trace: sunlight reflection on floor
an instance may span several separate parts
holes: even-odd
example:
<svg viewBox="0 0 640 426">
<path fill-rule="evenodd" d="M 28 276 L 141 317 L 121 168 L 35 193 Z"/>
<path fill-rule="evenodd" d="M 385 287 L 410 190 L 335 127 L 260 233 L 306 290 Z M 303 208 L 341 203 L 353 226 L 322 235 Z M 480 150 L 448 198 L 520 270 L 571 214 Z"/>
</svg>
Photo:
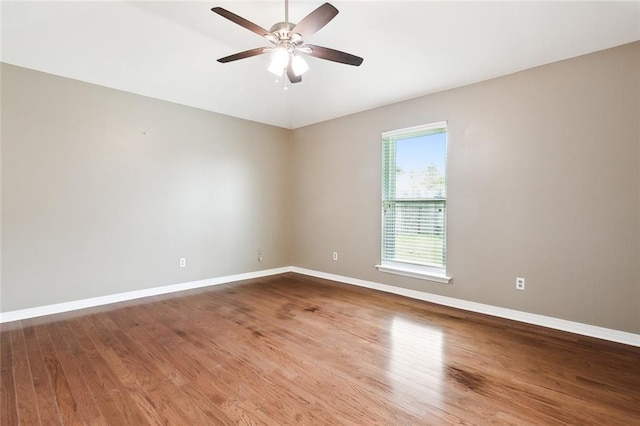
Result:
<svg viewBox="0 0 640 426">
<path fill-rule="evenodd" d="M 441 387 L 444 373 L 443 344 L 443 334 L 441 330 L 402 317 L 394 317 L 391 324 L 391 353 L 389 363 L 389 378 L 391 382 L 396 403 L 405 406 L 415 400 L 416 390 L 419 390 L 421 405 L 427 400 L 432 407 L 440 408 L 442 400 Z"/>
</svg>

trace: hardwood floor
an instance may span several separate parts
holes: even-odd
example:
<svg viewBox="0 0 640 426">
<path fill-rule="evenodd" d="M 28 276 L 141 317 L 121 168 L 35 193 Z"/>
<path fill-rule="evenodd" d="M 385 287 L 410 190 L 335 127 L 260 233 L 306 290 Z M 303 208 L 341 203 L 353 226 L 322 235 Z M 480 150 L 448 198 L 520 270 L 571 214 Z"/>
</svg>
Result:
<svg viewBox="0 0 640 426">
<path fill-rule="evenodd" d="M 2 425 L 100 424 L 121 425 L 164 424 L 319 424 L 323 425 L 496 424 L 594 424 L 623 425 L 640 424 L 640 349 L 480 315 L 365 289 L 290 275 L 157 297 L 1 325 L 1 392 L 0 421 Z"/>
</svg>

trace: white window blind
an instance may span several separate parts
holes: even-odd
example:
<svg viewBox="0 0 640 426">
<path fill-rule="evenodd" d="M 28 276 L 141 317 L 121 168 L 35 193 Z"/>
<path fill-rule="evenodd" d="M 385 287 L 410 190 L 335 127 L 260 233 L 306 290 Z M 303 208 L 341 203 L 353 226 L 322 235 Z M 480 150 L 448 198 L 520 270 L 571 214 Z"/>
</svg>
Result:
<svg viewBox="0 0 640 426">
<path fill-rule="evenodd" d="M 444 275 L 446 268 L 446 142 L 447 129 L 446 121 L 423 126 L 382 133 L 383 142 L 382 251 L 382 265 L 396 265 L 414 268 L 421 268 Z"/>
</svg>

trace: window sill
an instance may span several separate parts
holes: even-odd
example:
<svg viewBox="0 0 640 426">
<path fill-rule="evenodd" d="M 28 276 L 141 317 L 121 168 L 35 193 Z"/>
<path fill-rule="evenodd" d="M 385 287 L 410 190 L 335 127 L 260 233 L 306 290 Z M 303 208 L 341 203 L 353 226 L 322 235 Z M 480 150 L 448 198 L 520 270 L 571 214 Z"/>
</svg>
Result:
<svg viewBox="0 0 640 426">
<path fill-rule="evenodd" d="M 406 266 L 388 265 L 375 265 L 378 271 L 388 273 L 436 282 L 441 283 L 448 284 L 452 278 L 440 273 L 423 269 L 418 267 L 414 268 Z"/>
</svg>

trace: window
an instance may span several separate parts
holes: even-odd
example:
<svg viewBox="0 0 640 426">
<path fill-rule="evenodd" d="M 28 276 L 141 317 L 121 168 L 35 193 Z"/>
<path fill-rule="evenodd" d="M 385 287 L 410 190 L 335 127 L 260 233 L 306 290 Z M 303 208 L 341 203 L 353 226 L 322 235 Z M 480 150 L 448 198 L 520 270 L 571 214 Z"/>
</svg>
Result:
<svg viewBox="0 0 640 426">
<path fill-rule="evenodd" d="M 381 264 L 376 266 L 380 271 L 394 273 L 446 283 L 450 281 L 446 274 L 446 170 L 447 126 L 446 121 L 427 125 L 382 133 L 383 151 L 382 244 Z"/>
</svg>

